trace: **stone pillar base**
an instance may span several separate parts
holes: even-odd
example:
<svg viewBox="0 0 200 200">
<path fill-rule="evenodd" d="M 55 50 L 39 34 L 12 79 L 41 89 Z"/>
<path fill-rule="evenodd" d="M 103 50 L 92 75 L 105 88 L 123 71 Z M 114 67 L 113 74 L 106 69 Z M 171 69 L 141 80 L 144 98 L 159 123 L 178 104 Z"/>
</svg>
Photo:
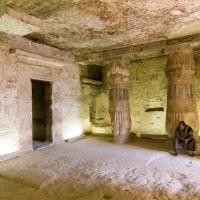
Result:
<svg viewBox="0 0 200 200">
<path fill-rule="evenodd" d="M 131 136 L 130 134 L 125 134 L 127 135 L 113 135 L 113 142 L 116 144 L 123 144 L 128 143 L 132 141 Z"/>
</svg>

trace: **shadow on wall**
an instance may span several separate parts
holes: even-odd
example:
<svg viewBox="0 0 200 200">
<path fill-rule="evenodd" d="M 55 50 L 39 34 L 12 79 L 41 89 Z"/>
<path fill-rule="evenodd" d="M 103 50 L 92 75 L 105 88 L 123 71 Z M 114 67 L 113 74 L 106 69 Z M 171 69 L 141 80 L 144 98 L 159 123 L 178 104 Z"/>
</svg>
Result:
<svg viewBox="0 0 200 200">
<path fill-rule="evenodd" d="M 100 94 L 100 95 L 95 98 L 95 106 L 94 119 L 90 121 L 92 122 L 91 129 L 92 134 L 110 134 L 112 133 L 112 129 L 111 125 L 110 116 L 108 110 L 108 106 L 109 100 L 107 94 L 103 93 Z"/>
</svg>

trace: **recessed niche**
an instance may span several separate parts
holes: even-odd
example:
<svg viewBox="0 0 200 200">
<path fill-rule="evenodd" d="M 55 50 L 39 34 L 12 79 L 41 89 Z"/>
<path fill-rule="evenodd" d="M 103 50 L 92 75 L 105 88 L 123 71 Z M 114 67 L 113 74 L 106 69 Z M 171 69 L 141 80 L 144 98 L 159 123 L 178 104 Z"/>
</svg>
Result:
<svg viewBox="0 0 200 200">
<path fill-rule="evenodd" d="M 144 112 L 148 112 L 159 111 L 164 111 L 164 108 L 160 108 L 162 107 L 158 108 L 146 108 L 148 109 Z"/>
<path fill-rule="evenodd" d="M 82 78 L 82 83 L 87 85 L 91 85 L 98 86 L 102 85 L 102 82 L 100 81 L 95 80 L 86 78 Z"/>
<path fill-rule="evenodd" d="M 102 71 L 102 66 L 96 65 L 88 65 L 84 66 L 80 66 L 81 72 L 82 82 L 86 84 L 96 85 L 100 85 L 98 84 L 102 83 L 102 76 L 101 69 Z"/>
<path fill-rule="evenodd" d="M 145 101 L 145 112 L 161 111 L 162 113 L 164 110 L 163 101 L 161 101 L 159 97 L 155 97 L 155 98 L 150 99 L 147 101 Z"/>
</svg>

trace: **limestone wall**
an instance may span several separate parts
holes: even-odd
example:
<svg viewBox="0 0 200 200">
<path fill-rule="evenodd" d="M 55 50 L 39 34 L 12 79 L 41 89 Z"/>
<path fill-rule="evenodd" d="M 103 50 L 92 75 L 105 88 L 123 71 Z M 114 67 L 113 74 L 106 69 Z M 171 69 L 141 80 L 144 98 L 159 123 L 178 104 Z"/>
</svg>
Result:
<svg viewBox="0 0 200 200">
<path fill-rule="evenodd" d="M 81 78 L 88 78 L 93 80 L 97 80 L 102 82 L 101 85 L 95 85 L 95 83 L 87 84 L 82 83 L 83 96 L 83 105 L 84 103 L 83 109 L 84 117 L 83 115 L 84 123 L 84 129 L 85 133 L 94 134 L 108 134 L 112 133 L 110 118 L 108 110 L 108 98 L 107 77 L 107 67 L 101 67 L 101 69 L 97 66 L 81 66 Z"/>
<path fill-rule="evenodd" d="M 133 132 L 140 136 L 140 134 L 165 134 L 165 127 L 166 109 L 167 87 L 167 79 L 165 73 L 166 57 L 159 57 L 155 58 L 135 61 L 130 63 L 130 81 L 129 88 L 131 115 L 132 121 L 132 125 L 131 132 Z"/>
<path fill-rule="evenodd" d="M 142 60 L 132 61 L 129 66 L 130 72 L 129 94 L 129 98 L 131 114 L 132 123 L 131 132 L 136 133 L 137 137 L 143 134 L 156 134 L 161 135 L 166 134 L 165 124 L 166 116 L 167 90 L 168 81 L 165 73 L 166 61 L 166 55 L 161 57 L 151 58 Z M 98 99 L 98 96 L 102 94 L 108 95 L 107 74 L 106 75 L 107 68 L 103 66 L 102 71 L 102 79 L 103 83 L 97 93 L 91 86 L 84 87 L 85 101 L 84 106 L 88 113 L 87 117 L 88 121 L 91 121 L 90 116 L 89 103 L 86 99 L 93 96 L 93 102 L 97 102 L 94 99 Z M 200 115 L 200 51 L 194 51 L 194 56 L 195 64 L 197 68 L 197 73 L 194 77 L 195 83 L 195 93 L 198 107 L 199 117 Z M 107 121 L 107 125 L 101 125 L 100 120 L 96 119 L 100 123 L 96 123 L 96 127 L 95 131 L 90 128 L 93 133 L 112 133 L 111 125 L 109 126 L 110 121 Z M 96 108 L 98 106 L 90 100 L 90 106 L 95 105 Z M 93 110 L 93 116 L 96 116 L 95 110 Z M 104 118 L 102 113 L 100 118 Z"/>
<path fill-rule="evenodd" d="M 131 111 L 132 125 L 131 132 L 133 132 L 140 136 L 140 134 L 166 134 L 165 126 L 166 114 L 166 107 L 167 89 L 168 81 L 165 73 L 166 61 L 166 56 L 161 57 L 153 58 L 135 61 L 130 63 L 130 82 L 129 86 L 130 102 Z M 197 72 L 194 78 L 195 94 L 197 102 L 199 117 L 200 115 L 200 51 L 194 51 L 194 56 L 195 64 L 197 68 Z"/>
<path fill-rule="evenodd" d="M 132 125 L 131 132 L 136 133 L 138 137 L 142 134 L 166 134 L 165 126 L 166 114 L 167 90 L 168 81 L 165 73 L 166 61 L 166 56 L 161 57 L 153 58 L 135 61 L 130 63 L 130 81 L 129 88 L 131 115 L 132 121 Z M 200 51 L 194 51 L 194 56 L 195 64 L 197 68 L 197 73 L 194 77 L 195 83 L 195 92 L 198 108 L 198 112 L 200 117 Z"/>
<path fill-rule="evenodd" d="M 155 58 L 135 61 L 130 63 L 129 67 L 130 71 L 129 96 L 130 107 L 132 123 L 131 132 L 133 132 L 140 136 L 140 134 L 166 134 L 165 129 L 166 108 L 167 88 L 167 79 L 165 73 L 166 57 L 159 57 Z M 95 94 L 95 90 L 88 86 L 88 89 L 85 90 L 85 96 L 92 96 L 96 99 L 103 94 L 108 97 L 107 69 L 107 67 L 102 67 L 102 79 L 103 83 L 101 86 L 99 94 Z M 101 119 L 108 118 L 110 113 L 106 113 L 104 117 L 102 112 L 101 117 L 96 118 L 96 125 L 95 129 L 91 129 L 92 133 L 98 133 L 103 134 L 107 133 L 112 134 L 112 129 L 110 124 L 110 120 L 106 120 L 105 124 L 101 123 Z M 85 107 L 88 108 L 88 102 L 85 101 Z M 94 111 L 94 116 L 98 116 L 98 113 Z M 95 105 L 95 107 L 99 107 L 91 102 L 90 101 L 90 105 Z"/>
<path fill-rule="evenodd" d="M 83 116 L 82 111 L 81 89 L 79 68 L 75 61 L 75 57 L 71 54 L 54 48 L 29 41 L 23 38 L 0 33 L 0 86 L 1 90 L 0 97 L 0 155 L 18 151 L 26 151 L 32 149 L 32 96 L 31 80 L 38 80 L 50 82 L 52 85 L 52 103 L 51 107 L 52 111 L 52 125 L 51 129 L 53 138 L 53 144 L 58 144 L 64 142 L 64 139 L 82 134 L 83 130 L 82 121 Z"/>
</svg>

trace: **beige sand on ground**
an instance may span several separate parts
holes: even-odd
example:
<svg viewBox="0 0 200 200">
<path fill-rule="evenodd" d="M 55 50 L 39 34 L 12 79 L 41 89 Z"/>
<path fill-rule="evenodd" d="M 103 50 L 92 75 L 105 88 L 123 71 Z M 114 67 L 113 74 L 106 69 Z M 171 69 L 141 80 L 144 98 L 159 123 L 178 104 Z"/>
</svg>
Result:
<svg viewBox="0 0 200 200">
<path fill-rule="evenodd" d="M 191 157 L 188 152 L 184 151 L 177 157 L 172 155 L 173 150 L 165 140 L 147 140 L 137 139 L 131 143 L 123 145 L 119 145 L 111 143 L 111 138 L 87 137 L 86 139 L 78 141 L 74 143 L 66 143 L 61 145 L 48 147 L 44 149 L 37 150 L 21 155 L 20 157 L 0 162 L 0 199 L 3 200 L 62 200 L 99 200 L 103 199 L 120 200 L 159 200 L 177 199 L 182 200 L 190 199 L 195 200 L 200 199 L 200 157 Z"/>
</svg>

